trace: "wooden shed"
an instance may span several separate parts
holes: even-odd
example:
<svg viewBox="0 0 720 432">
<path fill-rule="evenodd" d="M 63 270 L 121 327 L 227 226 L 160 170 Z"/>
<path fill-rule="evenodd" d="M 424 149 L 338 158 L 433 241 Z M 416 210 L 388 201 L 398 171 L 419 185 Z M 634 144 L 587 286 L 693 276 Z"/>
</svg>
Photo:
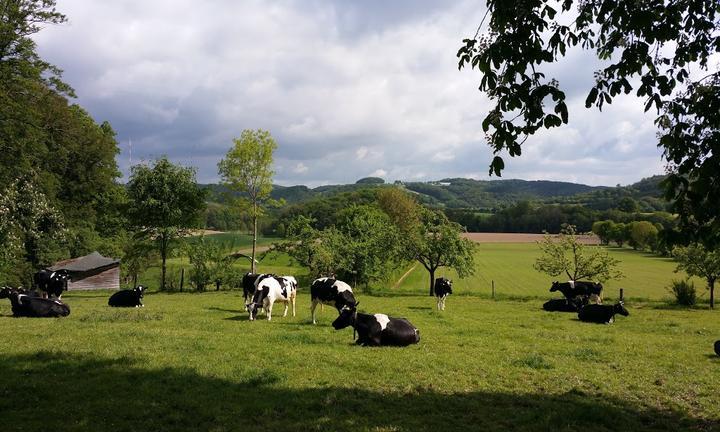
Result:
<svg viewBox="0 0 720 432">
<path fill-rule="evenodd" d="M 97 251 L 88 255 L 57 262 L 49 269 L 54 271 L 66 269 L 70 274 L 71 280 L 68 284 L 68 290 L 116 289 L 120 288 L 120 260 L 102 256 Z"/>
</svg>

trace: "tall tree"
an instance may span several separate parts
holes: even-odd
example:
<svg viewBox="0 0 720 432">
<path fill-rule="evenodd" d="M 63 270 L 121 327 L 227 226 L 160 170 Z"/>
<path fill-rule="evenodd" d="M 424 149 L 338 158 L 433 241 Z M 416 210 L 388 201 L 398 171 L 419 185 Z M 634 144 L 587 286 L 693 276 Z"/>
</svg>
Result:
<svg viewBox="0 0 720 432">
<path fill-rule="evenodd" d="M 272 188 L 272 178 L 274 174 L 271 168 L 273 161 L 273 154 L 278 145 L 267 130 L 257 130 L 243 130 L 240 137 L 233 140 L 234 145 L 219 163 L 218 168 L 223 184 L 232 190 L 241 193 L 243 197 L 240 202 L 249 206 L 253 223 L 253 238 L 251 262 L 251 271 L 255 274 L 256 260 L 257 231 L 258 219 L 263 213 L 265 206 L 272 203 L 270 196 Z"/>
<path fill-rule="evenodd" d="M 512 156 L 520 156 L 525 140 L 542 128 L 559 127 L 569 119 L 565 95 L 557 81 L 543 72 L 553 64 L 560 61 L 571 48 L 594 49 L 599 60 L 606 66 L 595 73 L 595 79 L 585 101 L 586 108 L 594 105 L 600 109 L 622 93 L 632 92 L 644 100 L 646 112 L 654 107 L 658 113 L 656 123 L 660 128 L 659 146 L 663 148 L 670 175 L 665 184 L 666 195 L 674 202 L 684 224 L 706 242 L 720 242 L 720 152 L 716 151 L 720 143 L 720 71 L 713 67 L 712 56 L 720 51 L 720 3 L 716 0 L 657 0 L 635 1 L 600 0 L 551 2 L 546 0 L 486 0 L 487 11 L 474 37 L 465 39 L 457 54 L 460 68 L 467 65 L 481 72 L 480 90 L 486 93 L 495 104 L 481 124 L 495 155 L 489 170 L 499 176 L 505 165 L 500 154 L 506 151 Z M 633 80 L 640 84 L 633 89 Z M 691 77 L 691 72 L 703 72 Z"/>
<path fill-rule="evenodd" d="M 673 256 L 679 262 L 676 271 L 685 271 L 688 275 L 705 278 L 710 294 L 710 307 L 714 309 L 714 287 L 715 283 L 720 276 L 720 253 L 716 250 L 708 250 L 701 244 L 696 243 L 686 247 L 677 247 L 673 249 Z"/>
<path fill-rule="evenodd" d="M 189 229 L 198 227 L 205 207 L 205 190 L 198 187 L 194 169 L 172 164 L 165 156 L 156 161 L 152 167 L 141 165 L 134 165 L 128 187 L 129 203 L 128 218 L 138 238 L 146 238 L 156 241 L 162 262 L 161 287 L 163 291 L 166 286 L 166 261 L 174 240 L 186 234 Z"/>
<path fill-rule="evenodd" d="M 430 280 L 429 289 L 429 295 L 434 295 L 435 273 L 441 267 L 453 268 L 461 279 L 474 274 L 474 244 L 471 240 L 461 237 L 462 228 L 459 224 L 449 221 L 442 212 L 419 207 L 419 223 L 408 239 L 409 240 L 404 246 L 407 258 L 417 261 L 423 265 L 428 272 Z"/>
<path fill-rule="evenodd" d="M 561 233 L 557 238 L 548 234 L 545 235 L 543 240 L 538 242 L 542 255 L 535 261 L 534 268 L 538 271 L 556 277 L 563 274 L 573 281 L 584 279 L 602 282 L 612 279 L 618 279 L 623 277 L 622 272 L 617 268 L 620 263 L 617 259 L 610 257 L 606 250 L 596 246 L 588 247 L 578 240 L 574 226 L 568 225 L 563 228 Z"/>
</svg>

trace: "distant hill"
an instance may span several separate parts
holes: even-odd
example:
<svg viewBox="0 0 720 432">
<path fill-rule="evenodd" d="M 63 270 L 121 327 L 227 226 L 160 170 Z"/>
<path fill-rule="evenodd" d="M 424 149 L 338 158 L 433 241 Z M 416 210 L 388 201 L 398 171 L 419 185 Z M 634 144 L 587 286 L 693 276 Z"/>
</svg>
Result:
<svg viewBox="0 0 720 432">
<path fill-rule="evenodd" d="M 641 210 L 663 209 L 666 204 L 662 199 L 662 193 L 659 183 L 665 177 L 659 175 L 643 179 L 633 185 L 613 187 L 601 186 L 597 187 L 568 182 L 546 181 L 530 181 L 513 179 L 505 180 L 478 180 L 459 178 L 448 178 L 436 181 L 424 182 L 395 182 L 415 194 L 421 202 L 432 205 L 451 208 L 493 209 L 510 205 L 522 201 L 535 201 L 549 203 L 559 203 L 580 204 L 597 209 L 614 208 L 620 199 L 628 197 L 640 203 Z M 289 204 L 299 203 L 323 197 L 327 197 L 346 192 L 351 192 L 361 189 L 393 186 L 381 183 L 379 178 L 365 178 L 354 184 L 338 185 L 328 185 L 311 188 L 302 185 L 292 186 L 274 186 L 271 195 L 274 199 L 283 199 Z M 222 186 L 215 184 L 202 185 L 210 190 L 210 200 L 221 203 L 225 201 L 228 190 Z"/>
</svg>

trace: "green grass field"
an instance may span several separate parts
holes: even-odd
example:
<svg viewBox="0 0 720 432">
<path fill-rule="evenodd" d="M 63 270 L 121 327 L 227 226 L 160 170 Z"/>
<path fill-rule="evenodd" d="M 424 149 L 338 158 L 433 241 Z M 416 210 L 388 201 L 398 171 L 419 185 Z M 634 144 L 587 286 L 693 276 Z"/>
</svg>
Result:
<svg viewBox="0 0 720 432">
<path fill-rule="evenodd" d="M 534 260 L 540 255 L 538 246 L 533 243 L 507 243 L 503 244 L 478 244 L 476 255 L 476 274 L 461 281 L 453 271 L 442 269 L 435 276 L 445 276 L 453 279 L 454 294 L 491 297 L 493 280 L 495 283 L 496 294 L 500 297 L 516 297 L 547 298 L 551 296 L 549 289 L 553 280 L 567 281 L 567 277 L 559 277 L 555 279 L 533 269 Z M 627 277 L 620 280 L 604 283 L 604 296 L 608 299 L 618 299 L 619 288 L 623 288 L 625 298 L 659 301 L 671 298 L 668 288 L 672 279 L 681 279 L 687 276 L 683 273 L 674 273 L 677 264 L 670 259 L 626 248 L 606 248 L 611 255 L 621 261 L 620 268 Z M 406 293 L 419 293 L 418 287 L 424 286 L 429 291 L 429 274 L 421 265 L 417 265 L 401 284 L 391 291 Z M 698 292 L 707 298 L 706 282 L 701 279 L 693 278 Z"/>
<path fill-rule="evenodd" d="M 714 311 L 662 309 L 655 304 L 636 304 L 612 326 L 579 323 L 573 314 L 542 313 L 539 301 L 495 301 L 474 297 L 450 297 L 445 313 L 435 312 L 433 298 L 423 296 L 377 297 L 359 295 L 363 310 L 408 318 L 421 330 L 421 344 L 403 348 L 361 348 L 352 344 L 352 330 L 334 331 L 330 325 L 334 312 L 326 307 L 316 327 L 309 323 L 308 292 L 300 292 L 297 317 L 275 315 L 272 321 L 248 321 L 238 292 L 191 294 L 149 294 L 142 309 L 119 310 L 106 307 L 108 291 L 64 295 L 73 312 L 65 319 L 12 319 L 7 301 L 0 302 L 0 390 L 0 430 L 5 431 L 151 431 L 268 431 L 272 430 L 383 431 L 517 430 L 526 431 L 569 430 L 717 430 L 720 426 L 720 409 L 717 385 L 720 380 L 720 359 L 712 354 L 712 343 L 720 334 L 720 323 Z"/>
</svg>

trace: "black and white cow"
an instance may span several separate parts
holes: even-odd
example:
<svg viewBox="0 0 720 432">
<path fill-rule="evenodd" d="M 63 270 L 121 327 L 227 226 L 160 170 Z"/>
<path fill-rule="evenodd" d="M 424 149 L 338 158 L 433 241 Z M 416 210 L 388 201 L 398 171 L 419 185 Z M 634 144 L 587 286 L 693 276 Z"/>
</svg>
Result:
<svg viewBox="0 0 720 432">
<path fill-rule="evenodd" d="M 142 300 L 144 292 L 147 288 L 144 286 L 140 285 L 131 290 L 122 290 L 115 293 L 108 299 L 108 305 L 112 307 L 144 307 Z"/>
<path fill-rule="evenodd" d="M 446 278 L 442 277 L 436 279 L 434 285 L 434 294 L 437 300 L 437 310 L 445 310 L 445 300 L 448 295 L 452 294 L 452 281 Z"/>
<path fill-rule="evenodd" d="M 9 287 L 5 287 L 0 290 L 0 298 L 7 298 L 10 300 L 13 314 L 16 317 L 64 317 L 70 314 L 70 307 L 58 299 L 49 299 L 31 296 L 21 293 L 17 290 Z"/>
<path fill-rule="evenodd" d="M 346 283 L 337 279 L 328 277 L 323 277 L 313 281 L 310 291 L 311 295 L 311 312 L 313 324 L 316 324 L 316 319 L 315 310 L 318 305 L 327 304 L 331 304 L 339 311 L 345 306 L 353 306 L 357 303 L 351 287 Z"/>
<path fill-rule="evenodd" d="M 52 270 L 42 269 L 35 273 L 33 278 L 37 289 L 45 293 L 47 297 L 54 296 L 60 299 L 63 291 L 67 289 L 68 282 L 70 279 L 69 272 L 66 270 L 50 271 Z"/>
<path fill-rule="evenodd" d="M 630 316 L 622 301 L 613 305 L 609 305 L 589 304 L 583 307 L 578 313 L 578 317 L 581 321 L 605 324 L 609 324 L 614 322 L 614 315 L 619 314 L 625 316 Z"/>
<path fill-rule="evenodd" d="M 719 340 L 714 343 L 714 350 L 717 355 L 720 356 L 720 340 Z"/>
<path fill-rule="evenodd" d="M 248 272 L 243 275 L 243 296 L 245 299 L 245 304 L 248 300 L 254 294 L 260 277 L 267 277 L 273 275 L 258 273 L 252 273 Z"/>
<path fill-rule="evenodd" d="M 589 297 L 593 295 L 597 296 L 602 301 L 602 292 L 603 288 L 602 284 L 586 281 L 570 281 L 562 283 L 555 281 L 550 288 L 550 292 L 560 291 L 567 299 L 573 299 L 579 296 L 584 296 Z"/>
<path fill-rule="evenodd" d="M 574 299 L 569 299 L 565 298 L 559 299 L 552 299 L 544 303 L 542 307 L 545 311 L 558 312 L 578 312 L 587 302 L 587 297 L 583 296 L 579 296 Z"/>
<path fill-rule="evenodd" d="M 383 314 L 375 314 L 373 315 L 358 313 L 356 307 L 345 306 L 341 309 L 339 317 L 331 325 L 337 330 L 351 326 L 357 331 L 358 337 L 355 344 L 366 346 L 405 346 L 418 343 L 420 340 L 419 330 L 415 327 L 407 320 L 403 318 L 393 318 Z"/>
<path fill-rule="evenodd" d="M 281 277 L 273 276 L 261 278 L 258 283 L 251 302 L 246 305 L 251 321 L 256 319 L 259 308 L 264 308 L 267 317 L 267 321 L 271 320 L 272 309 L 275 302 L 281 302 L 285 303 L 285 307 L 283 317 L 287 315 L 289 305 L 292 304 L 292 312 L 294 317 L 296 313 L 297 280 L 291 276 L 285 276 Z"/>
</svg>

